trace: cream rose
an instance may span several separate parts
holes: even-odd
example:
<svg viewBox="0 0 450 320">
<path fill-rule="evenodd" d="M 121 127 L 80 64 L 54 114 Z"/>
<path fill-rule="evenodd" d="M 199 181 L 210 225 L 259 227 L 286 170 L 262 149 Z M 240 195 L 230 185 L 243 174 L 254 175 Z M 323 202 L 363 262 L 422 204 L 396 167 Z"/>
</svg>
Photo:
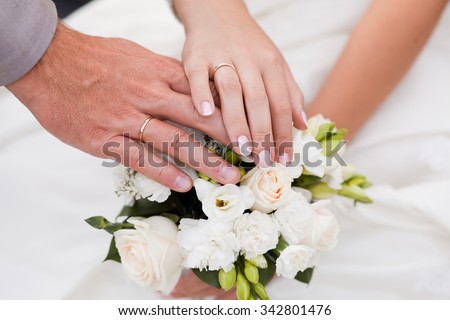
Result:
<svg viewBox="0 0 450 320">
<path fill-rule="evenodd" d="M 204 212 L 210 219 L 214 219 L 226 222 L 230 222 L 242 215 L 244 211 L 252 206 L 255 200 L 255 198 L 252 192 L 248 187 L 244 186 L 239 187 L 233 184 L 229 184 L 222 186 L 216 185 L 202 179 L 196 179 L 194 182 L 194 186 L 198 197 L 202 204 L 202 208 Z"/>
<path fill-rule="evenodd" d="M 126 229 L 120 230 L 114 233 L 117 248 L 121 259 L 122 265 L 127 275 L 137 284 L 143 287 L 151 285 L 155 290 L 159 290 L 166 294 L 170 293 L 176 285 L 180 277 L 182 270 L 183 258 L 178 244 L 177 237 L 178 232 L 177 227 L 170 219 L 160 216 L 154 216 L 143 220 L 135 219 L 129 219 L 128 222 L 134 225 L 135 229 Z"/>
<path fill-rule="evenodd" d="M 251 209 L 265 213 L 269 213 L 277 209 L 286 203 L 290 199 L 294 192 L 291 187 L 291 184 L 293 179 L 288 170 L 280 164 L 276 164 L 275 166 L 265 169 L 261 169 L 256 167 L 249 171 L 241 180 L 241 186 L 246 186 L 250 188 L 255 197 L 255 201 Z"/>
<path fill-rule="evenodd" d="M 332 250 L 336 246 L 340 229 L 335 216 L 329 209 L 330 200 L 322 200 L 313 204 L 314 213 L 311 220 L 310 228 L 305 229 L 305 236 L 302 242 L 304 244 L 321 251 L 325 251 Z"/>
</svg>

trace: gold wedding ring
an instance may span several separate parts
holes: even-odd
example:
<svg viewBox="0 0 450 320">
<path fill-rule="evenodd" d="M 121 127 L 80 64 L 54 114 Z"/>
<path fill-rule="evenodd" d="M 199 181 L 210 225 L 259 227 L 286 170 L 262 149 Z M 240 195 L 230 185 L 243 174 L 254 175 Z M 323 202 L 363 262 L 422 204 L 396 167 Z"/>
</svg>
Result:
<svg viewBox="0 0 450 320">
<path fill-rule="evenodd" d="M 148 117 L 142 125 L 139 131 L 139 140 L 140 142 L 144 142 L 143 137 L 144 131 L 147 125 L 150 121 L 152 118 L 153 117 Z"/>
<path fill-rule="evenodd" d="M 229 67 L 236 71 L 237 73 L 237 71 L 234 65 L 233 65 L 229 63 L 221 63 L 217 65 L 214 68 L 212 75 L 212 79 L 214 79 L 215 74 L 219 68 L 220 69 L 222 67 Z"/>
</svg>

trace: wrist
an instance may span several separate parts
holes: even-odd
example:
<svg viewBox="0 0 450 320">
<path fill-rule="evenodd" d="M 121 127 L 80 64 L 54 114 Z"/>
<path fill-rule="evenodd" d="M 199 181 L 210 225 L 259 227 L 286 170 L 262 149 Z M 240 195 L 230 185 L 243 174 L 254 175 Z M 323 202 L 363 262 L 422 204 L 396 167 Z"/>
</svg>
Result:
<svg viewBox="0 0 450 320">
<path fill-rule="evenodd" d="M 59 21 L 53 38 L 45 53 L 32 69 L 19 79 L 5 87 L 16 96 L 25 106 L 29 107 L 33 105 L 32 101 L 49 93 L 54 87 L 59 78 L 57 76 L 58 73 L 64 73 L 65 65 L 70 64 L 70 62 L 62 60 L 65 58 L 70 60 L 73 56 L 77 54 L 75 51 L 69 52 L 66 50 L 74 39 L 67 40 L 68 37 L 73 38 L 73 34 L 78 33 L 65 27 L 63 23 Z"/>
<path fill-rule="evenodd" d="M 220 0 L 173 0 L 173 4 L 174 10 L 185 28 L 186 34 L 199 28 L 204 29 L 207 22 L 211 20 L 217 22 L 229 23 L 234 21 L 238 21 L 243 18 L 246 19 L 251 18 L 243 0 L 230 0 L 226 1 Z"/>
</svg>

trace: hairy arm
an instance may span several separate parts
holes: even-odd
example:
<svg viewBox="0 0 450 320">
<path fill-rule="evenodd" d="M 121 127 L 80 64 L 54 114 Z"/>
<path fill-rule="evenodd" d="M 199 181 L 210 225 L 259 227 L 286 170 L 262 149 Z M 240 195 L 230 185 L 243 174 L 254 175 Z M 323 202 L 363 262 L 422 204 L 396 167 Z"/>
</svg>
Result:
<svg viewBox="0 0 450 320">
<path fill-rule="evenodd" d="M 356 27 L 343 53 L 313 102 L 308 110 L 310 114 L 321 113 L 335 121 L 339 127 L 345 127 L 349 129 L 351 134 L 355 134 L 364 124 L 376 109 L 395 87 L 407 72 L 426 43 L 439 19 L 448 1 L 444 0 L 425 1 L 421 0 L 374 0 L 366 13 Z"/>
</svg>

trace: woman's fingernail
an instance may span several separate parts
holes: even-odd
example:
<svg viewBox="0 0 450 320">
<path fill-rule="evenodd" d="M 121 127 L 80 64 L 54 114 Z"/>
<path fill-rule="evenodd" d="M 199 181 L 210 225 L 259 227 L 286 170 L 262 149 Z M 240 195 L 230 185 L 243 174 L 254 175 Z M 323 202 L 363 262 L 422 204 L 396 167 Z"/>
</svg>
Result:
<svg viewBox="0 0 450 320">
<path fill-rule="evenodd" d="M 237 168 L 226 165 L 220 169 L 220 174 L 222 178 L 226 181 L 232 181 L 239 177 L 240 177 L 240 172 Z"/>
<path fill-rule="evenodd" d="M 202 114 L 203 116 L 207 116 L 212 115 L 213 111 L 212 105 L 207 101 L 205 101 L 201 103 L 201 108 Z"/>
<path fill-rule="evenodd" d="M 161 293 L 159 294 L 161 298 L 166 300 L 173 299 L 174 297 L 170 295 L 166 295 L 166 294 Z"/>
<path fill-rule="evenodd" d="M 265 169 L 269 167 L 271 163 L 270 154 L 271 153 L 267 150 L 263 150 L 259 153 L 258 158 L 258 165 L 261 169 Z"/>
<path fill-rule="evenodd" d="M 191 186 L 191 179 L 184 176 L 177 176 L 175 180 L 175 183 L 178 188 L 182 190 L 186 190 L 190 188 Z"/>
<path fill-rule="evenodd" d="M 290 162 L 290 158 L 288 154 L 287 153 L 283 153 L 283 154 L 279 156 L 279 163 L 286 167 L 289 163 Z"/>
<path fill-rule="evenodd" d="M 250 146 L 250 140 L 244 135 L 242 135 L 238 137 L 238 144 L 241 154 L 248 157 L 251 153 Z"/>
<path fill-rule="evenodd" d="M 306 114 L 303 110 L 302 113 L 302 115 L 306 128 L 308 128 L 308 119 Z"/>
</svg>

